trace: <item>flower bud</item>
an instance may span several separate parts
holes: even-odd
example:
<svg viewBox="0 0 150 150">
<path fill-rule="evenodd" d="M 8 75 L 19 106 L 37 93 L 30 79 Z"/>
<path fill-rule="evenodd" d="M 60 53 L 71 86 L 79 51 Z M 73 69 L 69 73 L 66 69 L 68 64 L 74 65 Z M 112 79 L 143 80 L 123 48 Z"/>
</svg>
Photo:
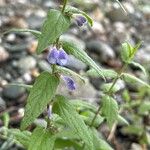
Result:
<svg viewBox="0 0 150 150">
<path fill-rule="evenodd" d="M 82 27 L 85 22 L 86 24 L 86 18 L 85 17 L 81 15 L 77 15 L 76 19 L 77 25 L 81 27 L 81 25 Z"/>
<path fill-rule="evenodd" d="M 71 90 L 71 91 L 76 89 L 76 87 L 75 83 L 73 79 L 67 76 L 65 76 L 64 79 L 66 83 L 69 90 Z"/>
</svg>

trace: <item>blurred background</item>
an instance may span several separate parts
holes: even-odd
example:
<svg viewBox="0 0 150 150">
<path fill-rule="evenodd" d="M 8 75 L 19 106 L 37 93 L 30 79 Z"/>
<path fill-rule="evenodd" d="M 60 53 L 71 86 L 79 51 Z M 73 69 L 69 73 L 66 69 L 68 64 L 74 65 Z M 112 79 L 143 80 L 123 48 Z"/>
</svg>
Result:
<svg viewBox="0 0 150 150">
<path fill-rule="evenodd" d="M 19 128 L 27 97 L 28 91 L 22 87 L 19 87 L 10 85 L 6 86 L 9 83 L 18 82 L 24 84 L 32 84 L 39 73 L 45 70 L 51 70 L 50 66 L 46 59 L 47 51 L 40 55 L 36 55 L 37 39 L 29 33 L 8 33 L 2 37 L 2 33 L 12 28 L 33 29 L 40 30 L 48 10 L 53 8 L 58 9 L 62 1 L 56 0 L 0 0 L 0 83 L 0 127 L 4 126 L 9 126 L 9 128 Z M 128 41 L 133 45 L 140 41 L 143 41 L 142 45 L 136 55 L 134 60 L 142 64 L 147 69 L 147 75 L 144 75 L 139 69 L 134 66 L 130 65 L 127 71 L 128 72 L 140 78 L 149 84 L 150 78 L 150 1 L 146 0 L 119 0 L 128 12 L 125 14 L 119 5 L 115 0 L 69 0 L 70 5 L 74 6 L 88 13 L 94 21 L 94 24 L 92 28 L 87 25 L 80 28 L 73 22 L 68 32 L 64 36 L 69 39 L 72 39 L 84 49 L 96 62 L 98 64 L 104 68 L 110 68 L 118 71 L 122 64 L 120 57 L 120 49 L 121 43 Z M 121 124 L 118 125 L 113 139 L 110 144 L 114 147 L 115 150 L 146 150 L 150 149 L 150 91 L 146 88 L 137 85 L 127 84 L 120 80 L 117 83 L 118 90 L 116 95 L 116 99 L 121 106 L 125 104 L 125 108 L 122 112 L 122 116 L 124 116 L 130 124 L 129 126 Z M 59 88 L 57 92 L 72 98 L 82 99 L 98 105 L 100 101 L 101 89 L 104 82 L 101 78 L 87 76 L 87 83 L 83 84 L 76 80 L 77 84 L 77 89 L 74 93 L 69 93 L 63 82 Z M 69 56 L 69 60 L 66 66 L 83 75 L 84 75 L 89 68 L 87 65 L 72 56 Z M 0 147 L 3 146 L 3 150 L 22 150 L 21 146 L 14 144 L 10 139 L 4 140 L 0 135 Z M 105 124 L 102 124 L 99 129 L 104 137 L 107 137 L 109 130 Z M 41 118 L 36 121 L 41 121 Z"/>
</svg>

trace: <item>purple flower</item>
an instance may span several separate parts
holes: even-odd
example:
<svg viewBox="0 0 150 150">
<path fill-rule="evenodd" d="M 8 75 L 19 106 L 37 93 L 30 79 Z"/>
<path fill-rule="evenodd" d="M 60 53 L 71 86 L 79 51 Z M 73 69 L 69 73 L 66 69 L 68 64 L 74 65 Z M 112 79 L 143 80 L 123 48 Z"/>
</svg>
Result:
<svg viewBox="0 0 150 150">
<path fill-rule="evenodd" d="M 54 46 L 49 53 L 47 57 L 48 62 L 51 64 L 57 64 L 61 66 L 62 66 L 66 65 L 68 57 L 67 53 L 62 49 L 58 50 L 57 50 Z"/>
<path fill-rule="evenodd" d="M 58 55 L 57 63 L 61 66 L 62 66 L 66 65 L 68 57 L 67 53 L 62 49 L 59 51 L 59 57 Z"/>
<path fill-rule="evenodd" d="M 82 27 L 85 22 L 86 24 L 86 18 L 85 17 L 81 15 L 77 15 L 76 19 L 77 25 L 81 27 L 81 25 Z"/>
<path fill-rule="evenodd" d="M 51 64 L 56 64 L 57 62 L 57 60 L 59 56 L 59 52 L 54 46 L 49 53 L 47 57 L 48 62 Z"/>
<path fill-rule="evenodd" d="M 76 89 L 76 87 L 75 83 L 73 79 L 67 76 L 64 76 L 64 80 L 66 83 L 69 90 L 71 90 L 71 91 Z"/>
</svg>

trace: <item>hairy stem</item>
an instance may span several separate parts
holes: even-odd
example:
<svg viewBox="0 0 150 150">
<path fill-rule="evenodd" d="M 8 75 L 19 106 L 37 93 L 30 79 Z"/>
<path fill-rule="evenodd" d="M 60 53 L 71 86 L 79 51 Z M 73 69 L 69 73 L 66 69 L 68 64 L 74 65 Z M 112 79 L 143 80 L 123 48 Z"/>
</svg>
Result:
<svg viewBox="0 0 150 150">
<path fill-rule="evenodd" d="M 64 13 L 65 8 L 67 4 L 67 1 L 69 0 L 64 0 L 63 6 L 62 9 L 62 13 Z"/>
<path fill-rule="evenodd" d="M 114 79 L 112 84 L 110 88 L 109 89 L 106 94 L 109 96 L 112 94 L 112 90 L 118 80 L 121 76 L 122 72 L 123 73 L 127 66 L 127 64 L 123 65 L 123 66 L 120 70 L 118 74 L 115 79 Z M 100 105 L 96 113 L 95 112 L 95 116 L 94 116 L 90 125 L 90 127 L 92 127 L 99 113 L 100 113 L 101 105 Z"/>
</svg>

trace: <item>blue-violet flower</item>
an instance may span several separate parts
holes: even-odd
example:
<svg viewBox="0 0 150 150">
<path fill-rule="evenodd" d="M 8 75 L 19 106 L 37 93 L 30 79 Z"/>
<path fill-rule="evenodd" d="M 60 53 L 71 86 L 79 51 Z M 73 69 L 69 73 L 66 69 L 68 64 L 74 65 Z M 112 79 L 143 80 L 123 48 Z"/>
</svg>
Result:
<svg viewBox="0 0 150 150">
<path fill-rule="evenodd" d="M 59 56 L 59 52 L 54 46 L 48 54 L 47 59 L 50 64 L 56 64 L 57 62 L 57 60 Z"/>
<path fill-rule="evenodd" d="M 85 17 L 81 15 L 77 15 L 76 19 L 77 25 L 81 27 L 82 26 L 87 22 L 85 21 L 87 21 Z"/>
<path fill-rule="evenodd" d="M 62 66 L 66 65 L 68 58 L 68 56 L 66 52 L 62 49 L 59 51 L 59 57 L 58 55 L 57 63 L 61 66 Z"/>
<path fill-rule="evenodd" d="M 71 91 L 76 89 L 76 87 L 75 83 L 73 79 L 67 76 L 64 76 L 64 79 L 66 83 L 69 90 L 71 90 Z"/>
</svg>

